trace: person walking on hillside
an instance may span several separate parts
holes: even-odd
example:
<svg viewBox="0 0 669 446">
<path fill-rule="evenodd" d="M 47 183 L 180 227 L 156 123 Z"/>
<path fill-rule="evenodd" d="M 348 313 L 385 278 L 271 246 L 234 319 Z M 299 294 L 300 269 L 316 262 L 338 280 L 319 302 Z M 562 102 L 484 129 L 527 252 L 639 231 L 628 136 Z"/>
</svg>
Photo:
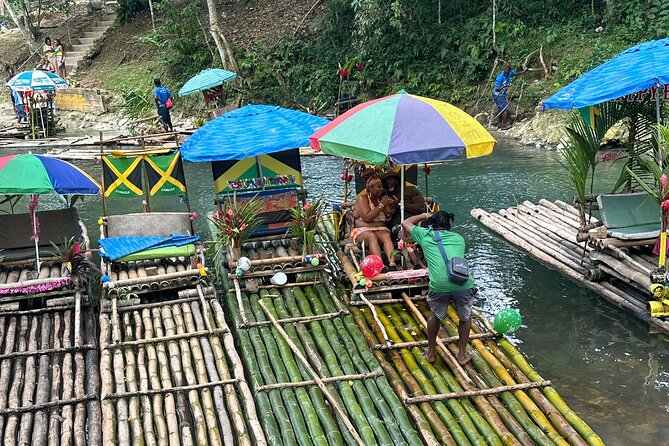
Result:
<svg viewBox="0 0 669 446">
<path fill-rule="evenodd" d="M 512 69 L 510 65 L 507 65 L 502 72 L 499 73 L 496 78 L 493 94 L 493 99 L 497 107 L 498 128 L 505 131 L 511 127 L 508 123 L 509 109 L 509 103 L 506 95 L 508 89 L 511 84 L 511 80 L 514 76 L 522 74 L 522 69 L 517 72 Z"/>
<path fill-rule="evenodd" d="M 410 234 L 414 241 L 420 245 L 428 265 L 429 282 L 428 301 L 430 312 L 428 323 L 428 349 L 425 355 L 426 361 L 433 363 L 436 358 L 435 344 L 440 325 L 439 321 L 446 317 L 448 306 L 452 301 L 456 309 L 459 320 L 458 332 L 459 336 L 457 360 L 462 367 L 472 359 L 466 352 L 471 326 L 471 316 L 473 300 L 477 292 L 473 276 L 464 276 L 464 283 L 456 283 L 455 279 L 451 279 L 447 266 L 449 259 L 464 257 L 465 249 L 465 243 L 462 236 L 451 231 L 451 223 L 454 219 L 454 215 L 443 210 L 433 214 L 425 213 L 408 218 L 402 223 L 405 234 Z M 422 227 L 417 225 L 422 222 Z"/>
<path fill-rule="evenodd" d="M 173 127 L 170 115 L 170 109 L 172 108 L 173 94 L 164 86 L 162 86 L 160 78 L 155 78 L 154 83 L 155 87 L 154 92 L 154 98 L 156 103 L 158 115 L 159 115 L 164 127 L 165 131 L 173 132 Z"/>
</svg>

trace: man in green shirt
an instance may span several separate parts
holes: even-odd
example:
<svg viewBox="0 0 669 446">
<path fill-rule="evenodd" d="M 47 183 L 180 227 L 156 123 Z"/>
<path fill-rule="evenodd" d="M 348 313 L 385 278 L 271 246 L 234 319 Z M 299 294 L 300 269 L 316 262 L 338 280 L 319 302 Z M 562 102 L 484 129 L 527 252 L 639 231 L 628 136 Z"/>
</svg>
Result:
<svg viewBox="0 0 669 446">
<path fill-rule="evenodd" d="M 428 322 L 428 349 L 425 356 L 428 362 L 433 363 L 436 358 L 435 344 L 440 325 L 439 321 L 446 317 L 448 305 L 453 302 L 456 308 L 459 319 L 459 325 L 458 330 L 459 336 L 457 361 L 463 366 L 472 359 L 466 352 L 471 324 L 471 315 L 472 303 L 477 291 L 472 275 L 464 284 L 457 284 L 449 281 L 446 264 L 434 236 L 434 231 L 438 231 L 445 251 L 449 259 L 453 257 L 464 257 L 465 251 L 465 243 L 462 236 L 449 230 L 455 215 L 441 211 L 434 214 L 424 213 L 406 219 L 403 223 L 404 234 L 410 234 L 414 241 L 420 245 L 428 265 L 429 277 L 429 290 L 427 300 L 431 310 Z M 416 225 L 423 221 L 423 227 Z"/>
</svg>

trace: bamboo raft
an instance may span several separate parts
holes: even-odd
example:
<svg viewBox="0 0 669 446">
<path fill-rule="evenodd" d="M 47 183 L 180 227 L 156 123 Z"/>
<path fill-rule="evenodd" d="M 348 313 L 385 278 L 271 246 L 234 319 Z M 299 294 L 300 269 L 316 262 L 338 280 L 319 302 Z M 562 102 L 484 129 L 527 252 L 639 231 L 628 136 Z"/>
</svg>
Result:
<svg viewBox="0 0 669 446">
<path fill-rule="evenodd" d="M 81 444 L 102 445 L 100 404 L 98 397 L 100 389 L 97 342 L 96 338 L 97 324 L 91 308 L 82 299 L 79 292 L 76 297 L 59 300 L 61 304 L 32 310 L 0 309 L 0 435 L 4 445 L 45 444 Z"/>
<path fill-rule="evenodd" d="M 540 200 L 537 205 L 527 201 L 514 208 L 503 209 L 495 213 L 489 213 L 481 209 L 473 209 L 470 214 L 486 227 L 500 236 L 508 242 L 541 263 L 559 272 L 576 283 L 597 293 L 609 302 L 632 313 L 655 329 L 669 334 L 669 321 L 664 318 L 651 317 L 647 301 L 652 298 L 649 289 L 651 282 L 650 275 L 657 267 L 657 259 L 648 251 L 635 246 L 625 246 L 625 242 L 616 239 L 590 237 L 588 244 L 578 241 L 579 220 L 577 210 L 572 206 L 561 201 Z"/>
<path fill-rule="evenodd" d="M 263 445 L 267 444 L 257 416 L 254 403 L 244 377 L 243 367 L 235 348 L 232 336 L 213 288 L 198 288 L 180 291 L 177 299 L 155 303 L 139 304 L 118 308 L 119 324 L 114 324 L 113 316 L 104 310 L 100 317 L 101 373 L 102 383 L 100 397 L 103 417 L 102 432 L 104 444 L 154 445 L 159 444 L 192 445 L 199 444 L 222 445 Z"/>
</svg>

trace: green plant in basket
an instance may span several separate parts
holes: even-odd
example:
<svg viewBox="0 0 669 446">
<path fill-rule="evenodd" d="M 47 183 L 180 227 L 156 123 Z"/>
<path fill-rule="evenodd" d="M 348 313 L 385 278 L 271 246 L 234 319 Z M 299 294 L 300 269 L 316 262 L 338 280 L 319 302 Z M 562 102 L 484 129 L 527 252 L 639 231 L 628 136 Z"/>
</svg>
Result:
<svg viewBox="0 0 669 446">
<path fill-rule="evenodd" d="M 263 208 L 263 204 L 262 200 L 256 197 L 238 199 L 235 193 L 225 199 L 221 210 L 215 212 L 210 221 L 215 225 L 215 239 L 213 243 L 214 256 L 219 259 L 221 254 L 228 246 L 232 255 L 238 257 L 242 246 L 255 230 L 263 221 L 261 214 Z"/>
<path fill-rule="evenodd" d="M 315 240 L 315 234 L 317 226 L 322 214 L 325 204 L 322 197 L 314 202 L 307 202 L 303 205 L 298 203 L 294 208 L 290 210 L 293 220 L 289 225 L 289 230 L 292 235 L 302 241 L 303 247 L 303 255 L 309 254 L 313 253 L 313 248 Z"/>
<path fill-rule="evenodd" d="M 87 250 L 85 244 L 75 239 L 75 236 L 68 239 L 63 239 L 62 244 L 58 245 L 51 240 L 50 243 L 56 251 L 50 252 L 61 261 L 61 271 L 64 276 L 70 276 L 73 283 L 78 286 L 83 285 L 94 279 L 102 273 L 91 260 Z"/>
</svg>

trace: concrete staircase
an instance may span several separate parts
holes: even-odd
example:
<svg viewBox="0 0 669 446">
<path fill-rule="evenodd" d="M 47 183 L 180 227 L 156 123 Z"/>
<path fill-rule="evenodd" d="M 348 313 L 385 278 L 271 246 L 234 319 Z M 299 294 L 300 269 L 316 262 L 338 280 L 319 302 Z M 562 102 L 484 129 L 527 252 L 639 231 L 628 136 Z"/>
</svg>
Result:
<svg viewBox="0 0 669 446">
<path fill-rule="evenodd" d="M 79 37 L 73 40 L 72 50 L 65 53 L 65 59 L 68 75 L 69 76 L 75 73 L 80 61 L 85 58 L 97 40 L 101 38 L 105 33 L 113 24 L 116 18 L 116 13 L 107 13 L 91 21 L 90 26 L 81 33 Z"/>
</svg>

